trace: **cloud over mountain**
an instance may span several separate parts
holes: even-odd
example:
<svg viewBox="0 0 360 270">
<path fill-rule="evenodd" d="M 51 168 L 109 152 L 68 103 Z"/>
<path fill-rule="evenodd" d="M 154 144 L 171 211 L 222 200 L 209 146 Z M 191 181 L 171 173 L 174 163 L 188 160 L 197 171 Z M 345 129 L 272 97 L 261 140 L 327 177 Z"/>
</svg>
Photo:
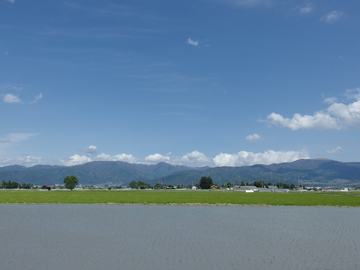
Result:
<svg viewBox="0 0 360 270">
<path fill-rule="evenodd" d="M 303 149 L 302 151 L 277 151 L 269 150 L 262 153 L 255 153 L 251 152 L 243 151 L 233 154 L 222 153 L 218 155 L 213 159 L 215 166 L 239 166 L 259 164 L 269 164 L 276 163 L 289 162 L 294 161 L 300 159 L 309 159 L 310 157 L 307 150 Z"/>
</svg>

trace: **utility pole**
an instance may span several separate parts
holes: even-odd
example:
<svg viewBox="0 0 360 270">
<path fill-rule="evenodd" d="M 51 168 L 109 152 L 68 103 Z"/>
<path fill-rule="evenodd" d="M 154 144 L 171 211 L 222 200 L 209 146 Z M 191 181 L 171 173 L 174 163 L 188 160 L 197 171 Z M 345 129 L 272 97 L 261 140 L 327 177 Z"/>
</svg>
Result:
<svg viewBox="0 0 360 270">
<path fill-rule="evenodd" d="M 299 182 L 300 184 L 299 178 L 299 174 L 298 177 L 298 189 L 300 194 L 300 185 Z"/>
</svg>

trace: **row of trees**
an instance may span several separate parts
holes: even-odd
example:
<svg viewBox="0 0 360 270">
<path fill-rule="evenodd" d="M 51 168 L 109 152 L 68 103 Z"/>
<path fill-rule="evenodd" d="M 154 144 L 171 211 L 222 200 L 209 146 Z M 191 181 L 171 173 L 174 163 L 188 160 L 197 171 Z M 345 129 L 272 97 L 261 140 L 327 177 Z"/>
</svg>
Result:
<svg viewBox="0 0 360 270">
<path fill-rule="evenodd" d="M 270 183 L 272 182 L 266 183 L 263 181 L 257 181 L 244 183 L 242 180 L 240 186 L 255 186 L 259 188 L 269 188 L 269 186 L 277 186 L 278 188 L 289 189 L 294 189 L 296 185 L 292 184 L 288 184 L 279 182 L 275 184 Z M 228 182 L 227 184 L 223 184 L 222 187 L 226 188 L 230 188 L 234 185 L 232 183 Z"/>
<path fill-rule="evenodd" d="M 263 181 L 256 181 L 248 183 L 247 181 L 246 185 L 242 180 L 240 186 L 255 186 L 259 188 L 268 188 L 269 186 L 273 186 L 273 184 L 269 182 L 270 183 L 266 183 Z M 198 185 L 196 185 L 200 188 L 205 189 L 210 189 L 213 184 L 212 179 L 209 177 L 202 177 Z M 279 182 L 275 184 L 274 185 L 281 189 L 289 189 L 291 190 L 295 188 L 295 185 L 293 184 L 288 184 L 280 182 Z M 223 184 L 222 187 L 226 188 L 230 188 L 233 187 L 233 184 L 229 182 L 227 184 Z"/>
<path fill-rule="evenodd" d="M 293 184 L 288 184 L 280 182 L 279 181 L 276 185 L 278 188 L 283 189 L 294 189 L 295 187 L 295 185 Z M 261 187 L 268 188 L 269 186 L 273 186 L 273 184 L 271 183 L 267 183 L 267 184 L 262 181 L 256 181 L 252 184 L 255 186 L 259 188 L 263 188 Z"/>
<path fill-rule="evenodd" d="M 15 189 L 19 188 L 24 189 L 30 189 L 34 187 L 34 185 L 30 183 L 29 184 L 23 183 L 21 184 L 17 182 L 9 180 L 7 183 L 4 179 L 1 183 L 0 181 L 0 189 Z M 78 183 L 78 180 L 76 176 L 72 175 L 70 176 L 66 176 L 64 179 L 65 187 L 72 190 L 73 189 L 75 188 Z"/>
<path fill-rule="evenodd" d="M 203 176 L 200 180 L 195 186 L 202 189 L 209 189 L 214 185 L 213 182 L 212 178 L 210 177 Z M 130 188 L 135 188 L 139 189 L 152 188 L 149 184 L 141 181 L 139 181 L 134 180 L 129 184 Z M 263 187 L 266 188 L 273 185 L 272 183 L 264 183 L 264 181 L 256 181 L 251 183 L 247 183 L 245 184 L 242 180 L 241 185 L 241 186 L 245 186 L 250 185 L 255 186 L 259 188 Z M 288 184 L 279 182 L 275 185 L 279 188 L 289 189 L 293 189 L 296 187 L 292 184 Z M 160 189 L 165 187 L 165 185 L 158 183 L 153 187 L 156 189 Z M 229 182 L 226 184 L 222 186 L 226 188 L 230 188 L 234 185 Z M 170 185 L 166 186 L 170 189 L 174 187 Z M 184 187 L 182 186 L 178 186 L 178 188 Z M 191 185 L 187 187 L 191 187 Z"/>
<path fill-rule="evenodd" d="M 152 188 L 151 185 L 148 184 L 148 183 L 140 181 L 138 181 L 134 180 L 130 182 L 130 185 L 129 183 L 130 188 L 137 189 L 141 189 Z"/>
<path fill-rule="evenodd" d="M 33 186 L 33 184 L 25 184 L 27 183 L 20 184 L 17 182 L 13 182 L 9 180 L 8 182 L 3 181 L 0 185 L 0 188 L 5 189 L 14 189 L 18 188 L 27 189 L 31 189 Z M 64 177 L 65 188 L 72 190 L 76 187 L 77 183 L 78 185 L 78 180 L 76 176 L 73 175 Z M 200 180 L 198 184 L 196 184 L 197 187 L 203 189 L 210 189 L 213 185 L 213 181 L 211 177 L 207 177 L 203 176 Z M 152 188 L 152 186 L 146 182 L 133 180 L 129 183 L 130 188 L 141 189 Z M 270 183 L 264 183 L 264 181 L 256 181 L 252 183 L 246 183 L 246 184 L 242 181 L 240 186 L 251 185 L 258 187 L 267 187 L 273 185 Z M 293 189 L 296 187 L 292 184 L 288 184 L 279 182 L 275 185 L 279 188 L 289 189 Z M 154 186 L 155 189 L 164 187 L 165 185 L 158 183 Z M 222 186 L 229 188 L 233 186 L 229 181 L 228 183 Z M 182 188 L 185 186 L 178 186 L 178 188 Z M 169 188 L 174 188 L 170 184 Z"/>
<path fill-rule="evenodd" d="M 1 183 L 0 181 L 0 188 L 5 189 L 17 189 L 15 188 L 29 189 L 33 188 L 33 184 L 28 184 L 24 183 L 20 184 L 17 182 L 13 182 L 9 180 L 8 182 L 4 181 Z M 65 188 L 73 190 L 78 183 L 78 178 L 73 175 L 64 177 Z M 211 177 L 207 177 L 203 176 L 200 180 L 198 184 L 196 184 L 197 187 L 203 189 L 210 189 L 213 185 L 213 181 Z M 146 182 L 133 180 L 129 183 L 130 188 L 141 189 L 152 188 L 152 186 Z M 241 181 L 241 186 L 250 185 L 255 186 L 259 188 L 264 187 L 264 188 L 272 185 L 272 183 L 264 183 L 264 181 L 257 181 L 250 183 L 244 183 L 244 181 Z M 276 185 L 278 188 L 291 189 L 295 188 L 294 184 L 288 184 L 279 182 Z M 155 189 L 164 187 L 166 186 L 162 184 L 158 183 L 154 186 Z M 221 186 L 228 188 L 234 186 L 229 182 Z M 169 185 L 169 189 L 174 188 L 173 186 Z M 177 188 L 183 188 L 184 186 L 182 185 Z"/>
<path fill-rule="evenodd" d="M 4 179 L 2 183 L 0 183 L 0 188 L 5 189 L 15 189 L 19 188 L 26 189 L 31 189 L 33 186 L 33 184 L 29 183 L 30 184 L 23 183 L 21 184 L 17 182 L 13 182 L 9 180 L 7 183 Z"/>
</svg>

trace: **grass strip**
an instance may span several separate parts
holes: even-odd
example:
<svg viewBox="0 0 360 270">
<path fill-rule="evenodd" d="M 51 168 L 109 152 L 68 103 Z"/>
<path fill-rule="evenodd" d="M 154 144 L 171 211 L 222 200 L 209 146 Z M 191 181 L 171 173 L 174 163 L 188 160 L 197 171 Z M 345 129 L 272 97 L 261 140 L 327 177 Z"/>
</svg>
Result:
<svg viewBox="0 0 360 270">
<path fill-rule="evenodd" d="M 295 192 L 285 193 L 261 193 L 257 192 L 253 193 L 233 192 L 195 191 L 109 191 L 105 190 L 95 191 L 42 191 L 33 190 L 29 191 L 0 191 L 0 204 L 13 203 L 17 204 L 30 203 L 43 203 L 78 204 L 103 204 L 107 203 L 122 204 L 219 204 L 250 205 L 276 205 L 299 206 L 360 206 L 360 196 L 356 193 L 318 193 L 314 192 L 308 193 L 299 193 Z"/>
</svg>

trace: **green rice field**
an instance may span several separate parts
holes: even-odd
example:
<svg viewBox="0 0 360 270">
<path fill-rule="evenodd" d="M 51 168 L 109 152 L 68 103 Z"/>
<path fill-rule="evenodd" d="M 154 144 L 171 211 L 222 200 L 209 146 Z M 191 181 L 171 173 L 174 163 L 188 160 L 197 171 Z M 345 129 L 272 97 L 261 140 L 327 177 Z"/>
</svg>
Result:
<svg viewBox="0 0 360 270">
<path fill-rule="evenodd" d="M 118 191 L 111 190 L 85 191 L 40 191 L 36 190 L 26 191 L 14 191 L 0 190 L 0 204 L 22 204 L 26 203 L 33 204 L 44 204 L 49 203 L 58 204 L 211 204 L 254 205 L 277 205 L 300 206 L 360 206 L 360 193 L 356 192 L 340 192 L 336 193 L 314 192 L 299 193 L 295 192 L 283 193 L 261 193 L 257 192 L 253 193 L 212 191 Z"/>
</svg>

